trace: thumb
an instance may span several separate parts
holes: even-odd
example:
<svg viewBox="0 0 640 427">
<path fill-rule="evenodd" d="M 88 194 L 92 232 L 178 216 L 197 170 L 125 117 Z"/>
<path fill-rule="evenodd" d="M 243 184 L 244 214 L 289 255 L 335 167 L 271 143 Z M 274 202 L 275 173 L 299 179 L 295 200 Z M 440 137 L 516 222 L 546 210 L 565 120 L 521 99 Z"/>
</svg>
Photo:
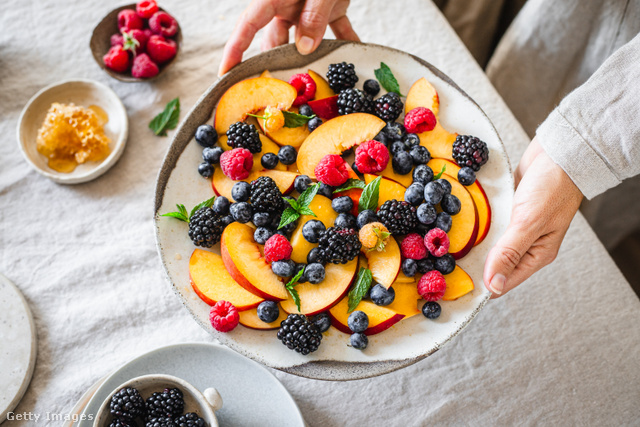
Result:
<svg viewBox="0 0 640 427">
<path fill-rule="evenodd" d="M 314 51 L 318 46 L 322 40 L 329 22 L 331 12 L 336 0 L 307 0 L 301 12 L 298 24 L 296 28 L 296 47 L 301 54 L 306 55 Z"/>
</svg>

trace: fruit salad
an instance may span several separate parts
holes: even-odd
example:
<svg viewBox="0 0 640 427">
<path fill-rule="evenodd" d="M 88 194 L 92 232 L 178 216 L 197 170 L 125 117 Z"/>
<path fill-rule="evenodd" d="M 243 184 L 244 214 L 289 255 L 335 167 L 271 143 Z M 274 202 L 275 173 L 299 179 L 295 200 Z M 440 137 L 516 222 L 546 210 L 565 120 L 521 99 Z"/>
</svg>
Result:
<svg viewBox="0 0 640 427">
<path fill-rule="evenodd" d="M 259 330 L 278 329 L 277 338 L 290 349 L 307 356 L 321 346 L 323 334 L 332 327 L 346 334 L 343 342 L 355 350 L 366 350 L 369 336 L 383 332 L 399 322 L 421 313 L 429 322 L 439 318 L 442 308 L 438 301 L 453 301 L 473 291 L 475 283 L 457 263 L 486 237 L 491 223 L 491 207 L 477 176 L 490 157 L 486 143 L 473 135 L 460 135 L 447 131 L 439 121 L 439 95 L 427 78 L 418 79 L 403 97 L 393 71 L 384 63 L 375 71 L 376 79 L 365 80 L 359 90 L 355 65 L 344 62 L 329 65 L 325 77 L 313 70 L 292 75 L 288 81 L 276 79 L 268 72 L 232 85 L 219 100 L 212 123 L 198 126 L 194 141 L 202 147 L 202 163 L 193 166 L 204 179 L 211 179 L 212 197 L 191 209 L 178 204 L 178 211 L 163 214 L 189 223 L 185 230 L 195 246 L 188 265 L 193 290 L 210 308 L 210 322 L 217 331 L 231 333 L 238 325 Z M 219 254 L 206 249 L 219 246 Z"/>
</svg>

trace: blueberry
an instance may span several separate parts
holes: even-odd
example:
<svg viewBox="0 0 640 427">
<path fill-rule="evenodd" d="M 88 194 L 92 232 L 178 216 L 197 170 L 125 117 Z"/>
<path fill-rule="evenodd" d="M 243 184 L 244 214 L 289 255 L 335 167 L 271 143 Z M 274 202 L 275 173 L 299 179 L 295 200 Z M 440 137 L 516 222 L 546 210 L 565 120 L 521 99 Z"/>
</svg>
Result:
<svg viewBox="0 0 640 427">
<path fill-rule="evenodd" d="M 341 153 L 341 157 L 344 159 L 353 154 L 354 150 L 354 148 L 352 147 L 346 150 Z"/>
<path fill-rule="evenodd" d="M 318 263 L 311 263 L 306 266 L 304 275 L 305 274 L 309 283 L 314 284 L 318 284 L 325 280 L 325 268 L 322 264 Z"/>
<path fill-rule="evenodd" d="M 323 120 L 318 117 L 313 117 L 315 118 L 310 119 L 307 124 L 309 131 L 312 132 L 316 129 L 321 125 L 323 124 Z"/>
<path fill-rule="evenodd" d="M 363 332 L 367 329 L 369 324 L 369 320 L 367 314 L 362 311 L 353 311 L 348 318 L 348 327 L 354 332 Z"/>
<path fill-rule="evenodd" d="M 225 227 L 234 222 L 235 220 L 232 215 L 231 216 L 230 214 L 223 217 L 222 220 L 223 227 Z"/>
<path fill-rule="evenodd" d="M 295 266 L 295 262 L 291 260 L 282 260 L 278 261 L 271 262 L 271 268 L 274 274 L 280 277 L 287 278 L 292 276 L 294 272 Z"/>
<path fill-rule="evenodd" d="M 356 174 L 360 173 L 357 166 L 357 163 L 354 161 L 351 166 L 351 167 Z"/>
<path fill-rule="evenodd" d="M 324 265 L 325 263 L 324 259 L 322 255 L 322 251 L 317 247 L 314 247 L 316 248 L 311 249 L 309 253 L 307 255 L 307 260 L 308 264 L 317 263 Z"/>
<path fill-rule="evenodd" d="M 197 143 L 203 147 L 213 147 L 218 139 L 218 135 L 213 126 L 206 124 L 198 127 L 195 134 L 195 138 Z"/>
<path fill-rule="evenodd" d="M 426 318 L 434 320 L 438 318 L 440 316 L 441 312 L 441 307 L 437 302 L 431 301 L 426 301 L 422 308 L 422 313 Z"/>
<path fill-rule="evenodd" d="M 412 148 L 409 152 L 412 158 L 414 165 L 418 165 L 427 164 L 431 159 L 430 154 L 426 147 L 422 146 L 416 146 Z"/>
<path fill-rule="evenodd" d="M 257 227 L 255 231 L 254 232 L 254 241 L 259 244 L 264 245 L 266 242 L 274 233 L 273 231 L 265 227 Z"/>
<path fill-rule="evenodd" d="M 476 179 L 476 175 L 474 170 L 469 167 L 464 167 L 459 170 L 459 171 L 457 176 L 460 183 L 466 186 L 472 185 L 475 181 Z"/>
<path fill-rule="evenodd" d="M 409 259 L 408 258 L 403 261 L 401 266 L 403 274 L 404 274 L 408 277 L 414 277 L 417 272 L 418 267 L 418 263 L 415 261 L 417 260 Z"/>
<path fill-rule="evenodd" d="M 390 140 L 395 141 L 402 141 L 406 134 L 406 130 L 403 124 L 394 122 L 388 122 L 383 130 L 389 138 Z"/>
<path fill-rule="evenodd" d="M 334 187 L 328 185 L 324 183 L 320 183 L 320 185 L 317 194 L 320 194 L 332 200 L 333 196 Z"/>
<path fill-rule="evenodd" d="M 265 212 L 258 212 L 253 214 L 252 220 L 253 224 L 257 227 L 266 227 L 270 225 L 272 221 L 271 215 L 269 213 Z"/>
<path fill-rule="evenodd" d="M 212 208 L 214 212 L 220 215 L 224 215 L 228 214 L 229 210 L 230 204 L 229 200 L 225 197 L 223 196 L 218 196 L 214 201 Z"/>
<path fill-rule="evenodd" d="M 392 156 L 396 156 L 398 152 L 399 153 L 405 151 L 405 148 L 403 143 L 399 141 L 396 141 L 392 143 L 390 149 L 389 149 L 392 155 Z"/>
<path fill-rule="evenodd" d="M 357 222 L 356 217 L 350 214 L 346 213 L 340 213 L 336 218 L 334 222 L 334 226 L 339 227 L 354 229 L 357 227 Z"/>
<path fill-rule="evenodd" d="M 304 192 L 308 187 L 312 185 L 312 181 L 310 177 L 306 175 L 300 175 L 295 178 L 294 183 L 294 187 L 297 192 L 300 193 Z"/>
<path fill-rule="evenodd" d="M 327 312 L 323 312 L 318 314 L 311 319 L 312 323 L 316 325 L 320 332 L 322 333 L 327 331 L 331 325 L 331 319 Z"/>
<path fill-rule="evenodd" d="M 363 84 L 363 88 L 364 92 L 368 94 L 372 97 L 375 97 L 380 91 L 380 86 L 378 82 L 376 80 L 372 79 L 367 79 Z"/>
<path fill-rule="evenodd" d="M 342 196 L 336 198 L 332 200 L 332 209 L 338 213 L 347 213 L 351 211 L 353 207 L 353 201 L 350 197 L 346 196 Z"/>
<path fill-rule="evenodd" d="M 280 148 L 278 152 L 278 157 L 281 163 L 285 165 L 290 165 L 296 162 L 297 156 L 297 152 L 293 146 L 289 145 L 285 145 Z"/>
<path fill-rule="evenodd" d="M 428 232 L 429 231 L 435 227 L 436 226 L 432 224 L 430 225 L 423 224 L 419 222 L 415 229 L 415 231 L 423 236 L 427 234 Z"/>
<path fill-rule="evenodd" d="M 258 305 L 257 310 L 257 315 L 259 319 L 266 323 L 270 323 L 274 322 L 278 319 L 279 315 L 279 308 L 277 303 L 273 301 L 264 301 Z"/>
<path fill-rule="evenodd" d="M 451 215 L 455 215 L 459 213 L 461 209 L 461 203 L 457 196 L 449 194 L 445 194 L 441 202 L 441 207 L 443 211 Z"/>
<path fill-rule="evenodd" d="M 434 268 L 438 271 L 444 275 L 452 273 L 454 271 L 456 264 L 455 260 L 451 254 L 446 254 L 441 257 L 435 259 L 434 264 Z"/>
<path fill-rule="evenodd" d="M 212 176 L 214 172 L 214 167 L 210 164 L 207 162 L 202 162 L 198 167 L 198 171 L 200 175 L 206 178 L 208 178 Z"/>
<path fill-rule="evenodd" d="M 312 220 L 314 219 L 308 221 L 303 225 L 302 230 L 302 234 L 305 239 L 306 240 L 311 243 L 317 243 L 320 238 L 326 229 L 324 223 L 318 220 Z"/>
<path fill-rule="evenodd" d="M 202 152 L 202 156 L 205 161 L 213 165 L 219 163 L 221 154 L 225 151 L 220 147 L 205 147 Z"/>
<path fill-rule="evenodd" d="M 380 284 L 377 284 L 371 288 L 370 295 L 371 301 L 375 304 L 379 306 L 385 306 L 390 305 L 394 301 L 395 297 L 395 292 L 393 288 L 386 289 L 385 287 Z"/>
<path fill-rule="evenodd" d="M 373 138 L 373 139 L 379 142 L 388 147 L 389 143 L 392 142 L 384 131 L 385 130 L 381 131 Z"/>
<path fill-rule="evenodd" d="M 308 282 L 308 280 L 304 270 L 306 268 L 307 264 L 301 263 L 296 263 L 295 267 L 294 268 L 293 276 L 296 276 L 299 272 L 301 269 L 303 272 L 299 279 L 298 278 L 298 283 L 304 283 Z"/>
<path fill-rule="evenodd" d="M 365 226 L 366 224 L 379 221 L 378 220 L 378 218 L 376 214 L 373 210 L 364 210 L 358 214 L 356 222 L 357 224 L 358 229 L 359 229 Z"/>
<path fill-rule="evenodd" d="M 424 274 L 430 271 L 434 270 L 434 264 L 432 259 L 428 258 L 424 258 L 424 259 L 418 261 L 417 265 L 419 273 Z"/>
<path fill-rule="evenodd" d="M 434 175 L 433 171 L 430 166 L 424 165 L 419 165 L 414 168 L 413 174 L 413 181 L 418 182 L 426 186 L 430 182 L 433 180 Z"/>
<path fill-rule="evenodd" d="M 404 196 L 404 200 L 410 203 L 415 206 L 419 206 L 423 202 L 424 188 L 422 184 L 413 182 L 405 191 Z"/>
<path fill-rule="evenodd" d="M 400 151 L 395 154 L 392 161 L 393 170 L 400 175 L 405 175 L 411 172 L 413 167 L 413 163 L 412 158 L 410 154 L 404 151 Z"/>
<path fill-rule="evenodd" d="M 273 153 L 269 152 L 264 154 L 261 158 L 261 165 L 266 169 L 274 169 L 277 165 L 279 161 L 279 159 L 277 155 Z"/>
<path fill-rule="evenodd" d="M 367 348 L 368 342 L 368 338 L 365 334 L 361 333 L 355 333 L 350 336 L 350 345 L 354 348 L 359 350 L 363 350 Z"/>
<path fill-rule="evenodd" d="M 447 213 L 446 212 L 442 212 L 437 215 L 437 218 L 435 224 L 436 227 L 439 228 L 448 233 L 450 231 L 452 224 L 452 220 L 451 216 Z"/>
<path fill-rule="evenodd" d="M 417 134 L 409 133 L 403 138 L 403 142 L 406 150 L 409 150 L 416 146 L 419 146 L 420 142 L 420 138 Z"/>
<path fill-rule="evenodd" d="M 444 194 L 451 194 L 452 188 L 452 186 L 450 182 L 445 179 L 440 178 L 440 179 L 435 180 L 436 183 L 440 184 L 444 191 Z"/>
<path fill-rule="evenodd" d="M 235 203 L 231 204 L 230 208 L 230 212 L 234 219 L 236 221 L 240 223 L 246 223 L 251 221 L 253 212 L 252 213 L 252 208 L 250 204 L 246 202 Z"/>
<path fill-rule="evenodd" d="M 424 203 L 417 207 L 417 217 L 420 223 L 427 225 L 432 224 L 436 221 L 437 217 L 437 212 L 434 206 L 428 203 Z"/>
<path fill-rule="evenodd" d="M 312 109 L 311 108 L 308 104 L 304 104 L 299 106 L 298 112 L 300 115 L 311 116 L 314 114 Z"/>
<path fill-rule="evenodd" d="M 440 184 L 436 182 L 432 181 L 425 185 L 424 196 L 425 201 L 430 204 L 435 205 L 440 203 L 444 194 L 444 190 Z"/>
<path fill-rule="evenodd" d="M 231 194 L 234 201 L 239 202 L 245 202 L 249 200 L 250 196 L 251 185 L 248 182 L 240 181 L 234 184 L 232 188 Z"/>
</svg>

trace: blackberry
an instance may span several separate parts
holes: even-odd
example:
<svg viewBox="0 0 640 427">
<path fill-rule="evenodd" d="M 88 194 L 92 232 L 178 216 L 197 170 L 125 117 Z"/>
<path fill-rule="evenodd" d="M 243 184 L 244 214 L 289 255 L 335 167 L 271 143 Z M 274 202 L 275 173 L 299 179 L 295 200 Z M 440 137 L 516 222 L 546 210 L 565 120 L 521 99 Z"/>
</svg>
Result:
<svg viewBox="0 0 640 427">
<path fill-rule="evenodd" d="M 174 427 L 174 422 L 172 418 L 168 417 L 157 417 L 151 419 L 146 422 L 145 427 Z"/>
<path fill-rule="evenodd" d="M 354 348 L 359 350 L 363 350 L 367 348 L 368 344 L 368 337 L 363 333 L 355 333 L 350 336 L 350 345 Z"/>
<path fill-rule="evenodd" d="M 395 297 L 395 291 L 392 287 L 386 288 L 380 284 L 377 284 L 370 289 L 370 295 L 371 301 L 375 304 L 379 306 L 386 306 L 390 304 L 394 301 Z"/>
<path fill-rule="evenodd" d="M 221 216 L 208 207 L 203 207 L 197 210 L 190 219 L 189 224 L 189 229 L 188 234 L 192 241 L 196 246 L 211 247 L 220 241 L 220 238 L 224 227 L 221 220 Z"/>
<path fill-rule="evenodd" d="M 274 153 L 268 152 L 270 153 L 265 153 L 261 158 L 261 165 L 266 169 L 274 169 L 277 165 L 279 161 L 279 160 L 278 156 Z"/>
<path fill-rule="evenodd" d="M 203 427 L 207 425 L 205 421 L 194 412 L 190 412 L 180 416 L 174 419 L 174 427 Z"/>
<path fill-rule="evenodd" d="M 380 208 L 377 215 L 380 220 L 393 235 L 404 235 L 409 233 L 418 225 L 418 221 L 415 207 L 410 204 L 409 202 L 392 199 L 385 202 Z"/>
<path fill-rule="evenodd" d="M 119 390 L 112 395 L 110 403 L 110 413 L 116 417 L 131 420 L 138 417 L 143 417 L 145 413 L 145 404 L 144 400 L 136 388 L 126 387 Z"/>
<path fill-rule="evenodd" d="M 242 122 L 236 122 L 230 126 L 226 133 L 228 139 L 227 144 L 233 148 L 243 148 L 247 149 L 253 154 L 261 152 L 262 148 L 262 143 L 256 128 L 253 124 L 249 124 Z"/>
<path fill-rule="evenodd" d="M 262 176 L 251 182 L 251 189 L 250 193 L 251 201 L 254 210 L 261 212 L 281 212 L 285 209 L 285 204 L 278 186 L 272 178 L 266 176 Z"/>
<path fill-rule="evenodd" d="M 357 231 L 351 228 L 333 227 L 329 227 L 319 239 L 318 246 L 322 252 L 322 256 L 325 261 L 336 264 L 345 264 L 358 256 L 362 245 L 359 240 Z"/>
<path fill-rule="evenodd" d="M 318 314 L 312 318 L 312 322 L 316 325 L 321 333 L 326 332 L 329 328 L 331 325 L 331 319 L 327 312 L 323 312 Z"/>
<path fill-rule="evenodd" d="M 213 165 L 219 164 L 221 154 L 225 151 L 220 147 L 207 147 L 203 149 L 202 154 L 203 160 Z"/>
<path fill-rule="evenodd" d="M 340 213 L 334 221 L 334 226 L 338 227 L 354 229 L 357 227 L 357 221 L 355 217 L 349 213 Z"/>
<path fill-rule="evenodd" d="M 476 180 L 476 175 L 474 171 L 469 167 L 463 167 L 458 171 L 458 175 L 457 176 L 460 183 L 466 186 L 472 185 Z"/>
<path fill-rule="evenodd" d="M 358 229 L 362 228 L 363 227 L 367 224 L 373 222 L 377 222 L 378 218 L 376 214 L 373 210 L 364 210 L 358 214 L 357 219 L 357 225 Z"/>
<path fill-rule="evenodd" d="M 199 163 L 198 170 L 199 174 L 203 177 L 205 178 L 209 178 L 213 175 L 214 171 L 214 167 L 209 163 L 208 162 L 204 162 L 200 164 Z"/>
<path fill-rule="evenodd" d="M 370 95 L 370 96 L 375 97 L 380 91 L 380 86 L 378 82 L 373 79 L 369 79 L 364 82 L 363 87 L 364 92 Z"/>
<path fill-rule="evenodd" d="M 452 154 L 457 164 L 461 167 L 469 167 L 477 172 L 489 159 L 489 151 L 486 143 L 476 137 L 468 135 L 458 135 L 453 145 Z"/>
<path fill-rule="evenodd" d="M 271 323 L 277 320 L 279 316 L 279 308 L 277 303 L 273 301 L 264 301 L 258 305 L 257 310 L 257 315 L 259 319 L 266 323 Z"/>
<path fill-rule="evenodd" d="M 395 121 L 399 117 L 403 110 L 404 105 L 397 93 L 390 92 L 378 98 L 375 102 L 374 111 L 375 115 L 383 120 L 388 121 Z"/>
<path fill-rule="evenodd" d="M 177 388 L 170 389 L 166 387 L 163 392 L 155 392 L 146 400 L 147 418 L 149 420 L 154 418 L 165 417 L 173 418 L 176 416 L 181 414 L 184 410 L 184 400 L 183 393 Z"/>
<path fill-rule="evenodd" d="M 371 97 L 358 89 L 346 89 L 339 94 L 337 102 L 339 115 L 345 115 L 360 112 L 367 113 L 371 113 L 375 107 Z"/>
<path fill-rule="evenodd" d="M 344 90 L 344 89 L 353 88 L 358 80 L 358 78 L 355 72 L 354 64 L 343 62 L 335 64 L 330 64 L 326 75 L 329 85 L 334 92 L 338 93 Z"/>
<path fill-rule="evenodd" d="M 437 302 L 431 301 L 426 301 L 422 308 L 422 313 L 426 318 L 434 320 L 438 318 L 440 316 L 441 312 L 441 307 Z"/>
<path fill-rule="evenodd" d="M 198 127 L 195 134 L 195 139 L 197 143 L 203 147 L 213 147 L 218 139 L 218 135 L 214 128 L 210 124 L 206 124 Z"/>
<path fill-rule="evenodd" d="M 349 315 L 348 320 L 348 326 L 354 333 L 360 332 L 364 332 L 368 328 L 369 324 L 369 319 L 366 313 L 358 310 L 359 311 L 354 311 Z"/>
<path fill-rule="evenodd" d="M 299 314 L 290 314 L 286 319 L 281 322 L 281 326 L 277 334 L 279 340 L 290 349 L 294 350 L 302 355 L 306 355 L 317 350 L 321 343 L 322 335 L 317 326 L 308 319 L 305 315 Z"/>
<path fill-rule="evenodd" d="M 137 427 L 137 423 L 133 420 L 125 419 L 114 418 L 108 426 L 111 427 Z M 172 422 L 171 419 L 170 422 Z"/>
</svg>

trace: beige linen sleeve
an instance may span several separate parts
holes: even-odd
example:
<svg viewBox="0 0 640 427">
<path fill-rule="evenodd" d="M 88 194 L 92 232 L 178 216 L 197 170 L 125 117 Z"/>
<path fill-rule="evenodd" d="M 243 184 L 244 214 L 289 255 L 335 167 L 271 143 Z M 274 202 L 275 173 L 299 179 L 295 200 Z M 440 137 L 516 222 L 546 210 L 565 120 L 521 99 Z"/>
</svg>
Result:
<svg viewBox="0 0 640 427">
<path fill-rule="evenodd" d="M 586 197 L 590 199 L 617 185 L 625 179 L 640 174 L 640 35 L 637 36 L 610 56 L 596 72 L 582 85 L 565 97 L 559 105 L 538 128 L 536 132 L 539 141 L 548 154 L 569 176 Z"/>
</svg>

